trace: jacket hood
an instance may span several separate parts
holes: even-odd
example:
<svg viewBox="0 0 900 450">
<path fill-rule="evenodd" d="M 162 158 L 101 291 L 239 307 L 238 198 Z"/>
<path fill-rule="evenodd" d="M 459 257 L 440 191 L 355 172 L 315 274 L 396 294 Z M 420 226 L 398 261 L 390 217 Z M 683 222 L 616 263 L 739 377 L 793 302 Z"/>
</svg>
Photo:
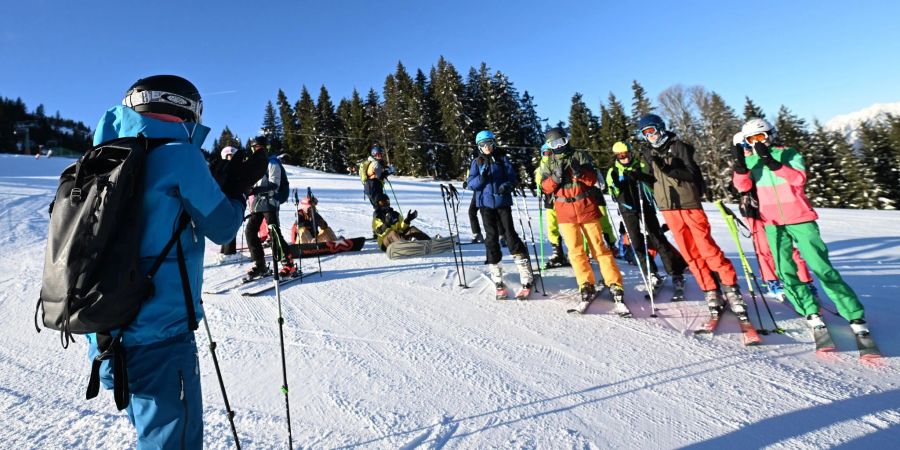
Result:
<svg viewBox="0 0 900 450">
<path fill-rule="evenodd" d="M 93 145 L 98 145 L 104 142 L 123 137 L 135 137 L 142 132 L 145 136 L 157 138 L 171 138 L 181 141 L 188 142 L 197 147 L 201 147 L 210 130 L 207 126 L 191 122 L 167 122 L 153 118 L 144 116 L 128 107 L 119 105 L 107 110 L 99 121 L 94 134 Z"/>
</svg>

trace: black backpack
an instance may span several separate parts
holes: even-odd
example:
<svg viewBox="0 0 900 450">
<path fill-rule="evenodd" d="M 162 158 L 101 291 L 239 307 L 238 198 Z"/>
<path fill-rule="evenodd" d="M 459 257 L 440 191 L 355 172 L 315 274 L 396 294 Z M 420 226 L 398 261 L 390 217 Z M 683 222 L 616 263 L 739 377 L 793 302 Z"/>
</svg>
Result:
<svg viewBox="0 0 900 450">
<path fill-rule="evenodd" d="M 279 202 L 280 205 L 288 201 L 290 193 L 290 186 L 289 182 L 284 166 L 278 158 L 274 156 L 270 158 L 270 161 L 276 163 L 280 167 L 281 171 L 281 178 L 279 184 L 278 190 L 275 194 L 273 198 Z"/>
<path fill-rule="evenodd" d="M 140 271 L 141 215 L 146 156 L 153 149 L 174 139 L 149 139 L 141 135 L 114 140 L 94 147 L 62 172 L 55 198 L 50 206 L 50 218 L 41 291 L 35 314 L 35 326 L 40 331 L 37 321 L 38 309 L 43 308 L 42 320 L 45 327 L 59 331 L 64 349 L 73 339 L 73 334 L 97 333 L 100 354 L 94 362 L 87 398 L 95 397 L 99 390 L 99 367 L 102 360 L 114 358 L 116 404 L 121 410 L 128 404 L 127 377 L 121 345 L 121 332 L 137 315 L 142 305 L 153 293 L 152 278 L 173 246 L 177 244 L 178 258 L 191 330 L 197 327 L 179 235 L 191 220 L 185 211 L 180 216 L 172 237 L 147 274 Z M 118 329 L 116 337 L 109 333 Z"/>
</svg>

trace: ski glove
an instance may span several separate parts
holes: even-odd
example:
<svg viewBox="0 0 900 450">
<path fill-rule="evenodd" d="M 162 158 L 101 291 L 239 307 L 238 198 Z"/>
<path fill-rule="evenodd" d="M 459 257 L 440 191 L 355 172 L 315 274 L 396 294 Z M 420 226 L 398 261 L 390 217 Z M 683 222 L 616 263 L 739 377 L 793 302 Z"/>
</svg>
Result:
<svg viewBox="0 0 900 450">
<path fill-rule="evenodd" d="M 244 197 L 259 180 L 265 176 L 268 166 L 268 159 L 264 152 L 252 152 L 248 155 L 242 150 L 238 150 L 230 160 L 217 160 L 210 165 L 211 173 L 218 183 L 222 191 L 227 197 L 244 201 Z"/>
<path fill-rule="evenodd" d="M 760 159 L 770 170 L 775 171 L 781 168 L 782 164 L 774 159 L 771 153 L 770 147 L 765 144 L 761 142 L 756 142 L 754 145 L 754 150 L 760 158 Z"/>
<path fill-rule="evenodd" d="M 557 165 L 553 167 L 551 174 L 551 179 L 558 185 L 563 185 L 563 169 L 561 164 L 557 164 Z"/>
<path fill-rule="evenodd" d="M 417 214 L 418 216 L 417 210 L 409 210 L 404 220 L 404 222 L 408 225 L 410 224 L 413 219 L 417 218 Z"/>
<path fill-rule="evenodd" d="M 743 145 L 739 144 L 735 144 L 732 148 L 732 155 L 734 158 L 733 169 L 735 173 L 741 174 L 745 174 L 749 172 L 749 171 L 746 165 Z"/>
<path fill-rule="evenodd" d="M 512 183 L 508 182 L 503 182 L 498 188 L 498 192 L 501 194 L 507 194 L 513 191 L 513 187 Z"/>
</svg>

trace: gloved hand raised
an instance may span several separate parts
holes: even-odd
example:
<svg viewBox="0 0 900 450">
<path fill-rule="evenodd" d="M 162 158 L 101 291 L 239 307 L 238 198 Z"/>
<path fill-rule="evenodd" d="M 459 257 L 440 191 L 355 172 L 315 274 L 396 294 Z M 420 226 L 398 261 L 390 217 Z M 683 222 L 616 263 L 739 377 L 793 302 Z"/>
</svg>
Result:
<svg viewBox="0 0 900 450">
<path fill-rule="evenodd" d="M 418 215 L 417 210 L 409 210 L 404 220 L 404 221 L 407 225 L 411 223 L 411 221 L 415 219 Z"/>
<path fill-rule="evenodd" d="M 771 150 L 769 146 L 762 142 L 756 142 L 754 145 L 754 150 L 760 158 L 760 159 L 769 169 L 774 171 L 780 169 L 782 166 L 782 164 L 774 159 L 771 153 Z"/>
<path fill-rule="evenodd" d="M 268 165 L 268 159 L 265 152 L 252 152 L 248 154 L 242 150 L 238 150 L 230 160 L 216 160 L 210 166 L 211 173 L 218 183 L 223 193 L 230 198 L 244 200 L 244 195 L 248 193 L 254 184 L 265 176 Z"/>
<path fill-rule="evenodd" d="M 733 168 L 734 172 L 741 174 L 745 174 L 749 172 L 749 171 L 746 165 L 744 147 L 740 144 L 735 144 L 731 150 L 732 155 L 734 159 Z"/>
<path fill-rule="evenodd" d="M 563 164 L 560 162 L 553 165 L 551 172 L 551 179 L 556 183 L 560 185 L 565 184 L 563 183 L 564 173 Z"/>
</svg>

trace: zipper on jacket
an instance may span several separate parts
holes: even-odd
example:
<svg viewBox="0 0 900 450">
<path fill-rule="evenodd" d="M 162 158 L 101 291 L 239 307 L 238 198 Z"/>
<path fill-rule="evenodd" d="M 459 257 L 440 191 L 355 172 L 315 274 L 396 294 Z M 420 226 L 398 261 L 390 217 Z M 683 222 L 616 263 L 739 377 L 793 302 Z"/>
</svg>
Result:
<svg viewBox="0 0 900 450">
<path fill-rule="evenodd" d="M 786 220 L 780 200 L 780 198 L 778 195 L 774 177 L 774 173 L 769 168 L 764 165 L 762 170 L 769 176 L 769 180 L 772 184 L 774 194 L 778 208 L 783 224 L 785 224 Z"/>
<path fill-rule="evenodd" d="M 184 423 L 183 424 L 181 438 L 181 448 L 184 449 L 186 444 L 186 435 L 189 424 L 189 418 L 187 400 L 186 402 L 185 387 L 184 377 L 181 369 L 178 372 L 180 387 L 180 399 L 182 403 Z"/>
</svg>

